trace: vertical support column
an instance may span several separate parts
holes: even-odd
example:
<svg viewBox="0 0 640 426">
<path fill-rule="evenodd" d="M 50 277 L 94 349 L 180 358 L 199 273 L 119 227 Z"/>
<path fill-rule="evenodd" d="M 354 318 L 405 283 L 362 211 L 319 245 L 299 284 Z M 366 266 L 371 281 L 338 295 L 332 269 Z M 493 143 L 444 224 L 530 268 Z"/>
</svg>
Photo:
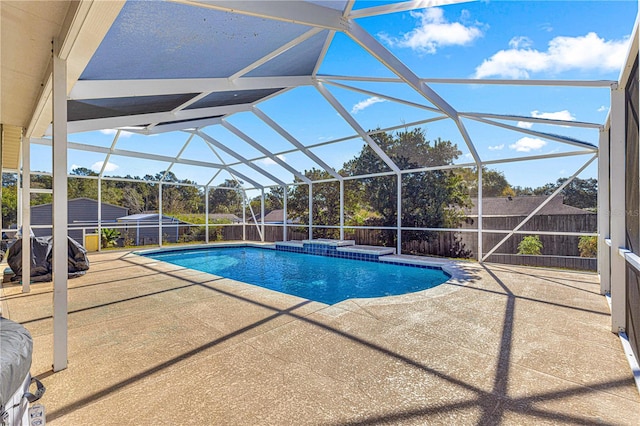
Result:
<svg viewBox="0 0 640 426">
<path fill-rule="evenodd" d="M 477 223 L 478 236 L 477 245 L 478 243 L 477 256 L 478 262 L 482 263 L 483 251 L 483 208 L 483 173 L 482 166 L 480 163 L 478 166 L 478 182 L 477 205 L 478 216 Z"/>
<path fill-rule="evenodd" d="M 265 240 L 265 226 L 264 222 L 265 212 L 265 199 L 264 188 L 262 188 L 261 191 L 261 233 L 262 233 L 261 237 L 261 241 L 264 242 Z"/>
<path fill-rule="evenodd" d="M 308 236 L 309 240 L 313 240 L 313 185 L 314 184 L 310 183 L 308 185 L 309 189 L 308 194 L 309 195 L 308 202 L 308 207 L 309 213 L 308 211 L 309 219 L 309 229 Z"/>
<path fill-rule="evenodd" d="M 98 238 L 98 250 L 100 253 L 102 246 L 102 242 L 101 238 L 102 232 L 102 191 L 101 192 L 102 184 L 102 179 L 100 175 L 98 178 L 98 214 L 97 218 L 98 224 L 97 228 Z M 136 243 L 137 245 L 137 240 Z"/>
<path fill-rule="evenodd" d="M 159 239 L 158 243 L 161 248 L 163 244 L 163 233 L 162 224 L 163 220 L 162 191 L 162 183 L 159 183 L 158 187 L 159 191 L 158 196 L 158 233 Z"/>
<path fill-rule="evenodd" d="M 53 221 L 53 263 L 52 267 L 53 285 L 53 371 L 57 372 L 66 368 L 68 361 L 68 301 L 67 297 L 68 263 L 68 239 L 67 230 L 68 224 L 67 183 L 67 62 L 59 57 L 60 42 L 55 39 L 54 44 L 52 80 L 53 132 L 52 144 L 53 174 L 53 201 L 52 205 Z"/>
<path fill-rule="evenodd" d="M 242 196 L 242 240 L 245 241 L 246 239 L 246 195 L 243 191 Z"/>
<path fill-rule="evenodd" d="M 205 243 L 208 244 L 209 242 L 209 186 L 206 186 L 205 189 Z"/>
<path fill-rule="evenodd" d="M 22 292 L 26 293 L 30 292 L 31 258 L 31 240 L 30 236 L 31 232 L 30 201 L 30 140 L 22 137 L 21 144 L 22 170 L 22 188 L 20 192 L 22 193 L 21 201 L 22 205 L 21 209 L 22 213 Z"/>
<path fill-rule="evenodd" d="M 625 192 L 625 150 L 626 146 L 625 135 L 625 103 L 624 88 L 616 87 L 611 91 L 611 109 L 610 116 L 611 120 L 610 173 L 610 186 L 617 189 L 611 192 L 610 234 L 611 238 L 611 307 L 612 329 L 614 333 L 624 332 L 626 328 L 626 263 L 624 259 L 619 253 L 619 248 L 626 248 L 626 216 L 625 211 L 626 207 Z"/>
<path fill-rule="evenodd" d="M 606 244 L 605 240 L 610 238 L 610 207 L 609 203 L 610 191 L 610 171 L 609 132 L 601 129 L 599 139 L 598 172 L 598 270 L 600 278 L 600 290 L 601 294 L 605 294 L 610 293 L 611 287 L 611 271 L 610 267 L 611 259 L 611 248 Z"/>
<path fill-rule="evenodd" d="M 340 180 L 339 182 L 340 186 L 340 236 L 340 240 L 344 240 L 344 186 L 344 180 Z"/>
<path fill-rule="evenodd" d="M 402 254 L 402 229 L 401 231 L 402 225 L 402 175 L 399 173 L 396 174 L 397 182 L 397 246 L 396 251 L 398 255 Z"/>
<path fill-rule="evenodd" d="M 283 241 L 286 242 L 287 240 L 287 224 L 288 220 L 287 207 L 288 189 L 287 185 L 284 185 L 283 188 Z"/>
</svg>

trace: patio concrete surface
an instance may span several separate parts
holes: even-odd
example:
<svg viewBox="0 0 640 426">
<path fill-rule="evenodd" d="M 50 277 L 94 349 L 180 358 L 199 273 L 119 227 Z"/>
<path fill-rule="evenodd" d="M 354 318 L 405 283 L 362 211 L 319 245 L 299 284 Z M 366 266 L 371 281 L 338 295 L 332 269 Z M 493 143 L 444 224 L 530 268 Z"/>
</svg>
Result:
<svg viewBox="0 0 640 426">
<path fill-rule="evenodd" d="M 610 332 L 610 312 L 595 274 L 491 264 L 461 263 L 469 282 L 454 282 L 411 295 L 373 299 L 355 299 L 329 306 L 119 251 L 93 254 L 88 275 L 69 280 L 69 364 L 66 370 L 52 374 L 52 283 L 35 283 L 27 295 L 17 285 L 5 283 L 2 292 L 3 315 L 23 324 L 34 335 L 33 375 L 41 378 L 47 389 L 44 399 L 48 425 L 335 425 L 380 424 L 422 425 L 565 424 L 608 424 L 637 425 L 640 418 L 640 398 L 618 337 Z"/>
</svg>

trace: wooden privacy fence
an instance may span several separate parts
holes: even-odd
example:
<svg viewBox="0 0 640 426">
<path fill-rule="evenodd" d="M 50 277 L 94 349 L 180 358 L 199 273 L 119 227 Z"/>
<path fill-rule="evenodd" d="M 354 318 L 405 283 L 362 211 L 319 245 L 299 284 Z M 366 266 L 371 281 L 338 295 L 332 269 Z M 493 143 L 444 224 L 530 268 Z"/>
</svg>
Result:
<svg viewBox="0 0 640 426">
<path fill-rule="evenodd" d="M 597 258 L 581 258 L 578 246 L 579 236 L 553 235 L 538 235 L 543 245 L 542 256 L 518 255 L 518 245 L 525 235 L 536 235 L 535 232 L 564 232 L 595 233 L 597 229 L 597 214 L 582 214 L 578 215 L 537 215 L 532 218 L 520 230 L 525 231 L 532 231 L 534 234 L 514 234 L 499 247 L 486 261 L 497 263 L 566 268 L 582 270 L 597 270 Z M 478 232 L 422 231 L 402 231 L 402 250 L 404 254 L 426 255 L 445 257 L 477 257 Z M 352 239 L 361 245 L 382 245 L 395 246 L 396 230 L 359 229 L 345 228 L 345 239 Z M 513 230 L 526 216 L 483 217 L 483 230 Z M 209 233 L 217 233 L 218 237 L 211 240 L 242 240 L 242 226 L 213 226 Z M 484 231 L 483 236 L 483 253 L 487 253 L 508 234 L 494 233 Z M 283 226 L 265 225 L 265 242 L 283 241 Z M 287 240 L 301 240 L 308 239 L 308 229 L 303 227 L 287 226 Z M 245 230 L 246 241 L 260 241 L 260 236 L 255 225 L 246 225 Z M 339 230 L 316 228 L 314 232 L 314 239 L 336 234 Z M 472 218 L 462 225 L 462 229 L 477 229 L 477 222 Z"/>
</svg>

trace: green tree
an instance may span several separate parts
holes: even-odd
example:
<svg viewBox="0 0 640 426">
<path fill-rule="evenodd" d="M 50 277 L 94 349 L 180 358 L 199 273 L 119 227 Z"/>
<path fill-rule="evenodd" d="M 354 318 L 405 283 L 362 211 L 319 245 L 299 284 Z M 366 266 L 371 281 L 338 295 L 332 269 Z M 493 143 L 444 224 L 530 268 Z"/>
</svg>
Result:
<svg viewBox="0 0 640 426">
<path fill-rule="evenodd" d="M 421 227 L 457 227 L 463 218 L 459 207 L 469 205 L 470 201 L 468 190 L 462 177 L 450 170 L 432 170 L 402 175 L 402 226 Z M 461 153 L 452 142 L 439 139 L 433 142 L 427 140 L 423 130 L 415 129 L 392 134 L 382 133 L 373 134 L 372 138 L 392 160 L 399 167 L 404 170 L 423 167 L 453 164 Z M 397 219 L 397 176 L 358 178 L 362 200 L 378 215 L 377 222 L 383 226 L 395 226 Z M 388 171 L 388 167 L 378 155 L 367 144 L 358 156 L 345 164 L 344 171 L 349 175 L 362 175 L 379 172 Z M 435 233 L 407 232 L 407 239 L 429 239 L 434 237 Z M 396 241 L 391 239 L 389 233 L 384 244 L 391 245 Z"/>
<path fill-rule="evenodd" d="M 575 178 L 560 192 L 564 199 L 564 204 L 583 209 L 597 209 L 597 193 L 598 187 L 597 180 L 593 178 L 583 179 Z M 535 195 L 550 195 L 569 179 L 567 178 L 560 178 L 554 183 L 547 184 L 534 190 Z"/>
<path fill-rule="evenodd" d="M 482 170 L 482 197 L 491 197 L 514 196 L 516 193 L 507 180 L 503 172 L 496 170 L 483 167 Z M 477 196 L 478 186 L 478 176 L 477 167 L 472 168 L 467 168 L 459 169 L 456 173 L 460 175 L 468 189 L 470 196 L 475 197 Z"/>
<path fill-rule="evenodd" d="M 228 179 L 218 186 L 224 188 L 231 188 L 229 189 L 221 189 L 217 188 L 209 191 L 209 211 L 212 213 L 231 213 L 242 217 L 243 197 L 241 186 L 237 181 Z"/>
</svg>

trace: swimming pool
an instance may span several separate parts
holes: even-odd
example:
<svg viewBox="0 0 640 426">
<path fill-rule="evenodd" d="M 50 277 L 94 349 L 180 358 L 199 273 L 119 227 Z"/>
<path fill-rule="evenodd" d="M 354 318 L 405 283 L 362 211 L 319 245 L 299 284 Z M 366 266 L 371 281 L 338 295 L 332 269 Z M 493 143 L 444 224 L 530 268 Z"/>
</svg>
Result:
<svg viewBox="0 0 640 426">
<path fill-rule="evenodd" d="M 350 298 L 369 298 L 404 294 L 432 288 L 448 280 L 450 276 L 439 268 L 435 269 L 330 257 L 296 253 L 253 247 L 226 247 L 160 252 L 140 253 L 146 257 L 201 271 L 316 301 L 328 304 L 334 304 Z"/>
</svg>

